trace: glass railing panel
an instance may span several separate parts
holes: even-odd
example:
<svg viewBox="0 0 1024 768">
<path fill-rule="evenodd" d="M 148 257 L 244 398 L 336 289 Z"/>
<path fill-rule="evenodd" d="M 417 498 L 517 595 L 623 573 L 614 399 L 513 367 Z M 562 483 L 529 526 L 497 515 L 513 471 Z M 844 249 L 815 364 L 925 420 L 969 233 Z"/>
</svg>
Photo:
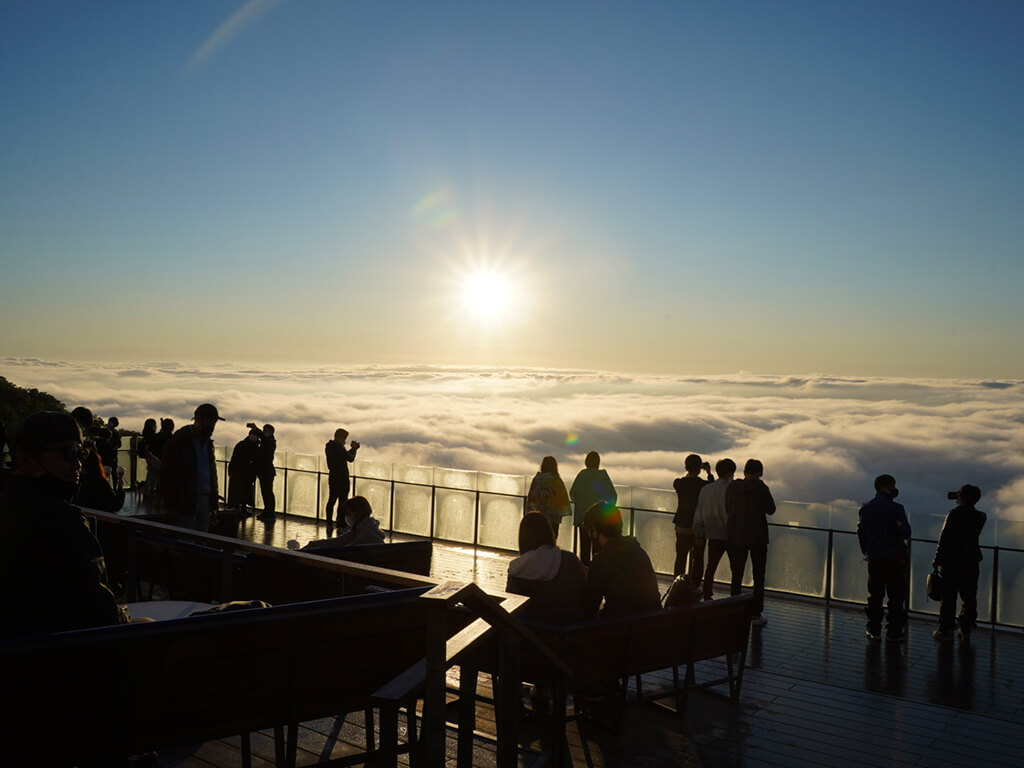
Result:
<svg viewBox="0 0 1024 768">
<path fill-rule="evenodd" d="M 414 485 L 395 484 L 394 493 L 393 531 L 427 537 L 431 536 L 431 488 Z"/>
<path fill-rule="evenodd" d="M 656 513 L 640 510 L 636 510 L 634 514 L 634 534 L 637 539 L 650 558 L 656 572 L 670 575 L 673 571 L 675 556 L 675 529 L 670 515 Z M 623 521 L 627 526 L 629 521 Z"/>
<path fill-rule="evenodd" d="M 424 485 L 428 486 L 432 485 L 434 473 L 434 467 L 400 464 L 392 464 L 392 477 L 395 481 L 409 484 Z"/>
<path fill-rule="evenodd" d="M 518 530 L 524 507 L 523 498 L 480 493 L 480 517 L 478 543 L 480 546 L 511 551 L 518 551 Z"/>
<path fill-rule="evenodd" d="M 909 610 L 938 615 L 939 603 L 929 600 L 926 593 L 925 578 L 932 571 L 931 564 L 934 557 L 936 546 L 934 542 L 924 541 L 919 541 L 915 539 L 911 543 L 910 570 L 910 591 L 908 605 Z"/>
<path fill-rule="evenodd" d="M 522 475 L 503 474 L 479 472 L 477 480 L 480 492 L 526 496 L 526 477 Z"/>
<path fill-rule="evenodd" d="M 228 446 L 223 444 L 214 444 L 214 458 L 218 461 L 228 461 Z"/>
<path fill-rule="evenodd" d="M 386 480 L 392 479 L 393 464 L 389 463 L 359 460 L 350 463 L 350 473 L 357 476 L 375 479 Z M 321 465 L 320 463 L 321 471 L 327 472 L 326 457 L 320 457 Z"/>
<path fill-rule="evenodd" d="M 766 569 L 766 588 L 823 598 L 825 591 L 828 536 L 828 531 L 804 529 L 797 527 L 773 527 L 771 528 Z"/>
<path fill-rule="evenodd" d="M 839 600 L 846 600 L 854 602 L 865 602 L 867 590 L 867 563 L 863 558 L 857 536 L 853 533 L 838 531 L 833 535 L 833 551 L 832 598 Z"/>
<path fill-rule="evenodd" d="M 278 473 L 283 480 L 286 474 L 287 491 L 284 497 L 278 496 L 278 506 L 282 504 L 282 497 L 286 500 L 287 514 L 315 517 L 317 504 L 317 476 L 315 472 L 288 471 Z"/>
<path fill-rule="evenodd" d="M 475 525 L 475 492 L 437 488 L 435 503 L 434 538 L 473 544 Z"/>
<path fill-rule="evenodd" d="M 571 515 L 563 517 L 559 525 L 556 543 L 559 548 L 572 552 L 574 543 L 574 528 Z"/>
<path fill-rule="evenodd" d="M 1024 627 L 1024 552 L 1000 551 L 999 556 L 999 577 L 997 601 L 998 618 L 1000 622 Z M 991 561 L 993 554 L 989 551 L 984 551 L 984 557 Z M 984 594 L 979 587 L 979 599 Z"/>
<path fill-rule="evenodd" d="M 827 529 L 830 523 L 831 506 L 824 504 L 782 501 L 777 503 L 777 508 L 775 514 L 769 518 L 770 522 L 779 525 L 786 525 L 796 527 L 811 527 Z"/>
<path fill-rule="evenodd" d="M 636 509 L 640 509 L 675 513 L 678 501 L 676 493 L 671 490 L 644 488 L 632 488 L 631 503 L 625 504 L 620 499 L 619 506 L 630 506 Z"/>
<path fill-rule="evenodd" d="M 916 514 L 908 510 L 908 519 L 912 528 L 912 534 L 914 539 L 926 539 L 936 541 L 939 539 L 945 518 L 945 514 L 933 513 L 920 513 Z M 933 551 L 935 546 L 931 544 Z"/>
<path fill-rule="evenodd" d="M 1024 549 L 1024 522 L 1012 520 L 993 519 L 993 515 L 989 515 L 985 530 L 991 528 L 995 535 L 995 543 L 1004 548 Z"/>
<path fill-rule="evenodd" d="M 837 531 L 855 532 L 859 519 L 859 514 L 860 504 L 855 504 L 835 503 L 830 505 L 831 509 L 830 520 L 830 527 Z"/>
<path fill-rule="evenodd" d="M 615 485 L 617 496 L 616 504 L 620 507 L 627 508 L 632 506 L 632 486 Z"/>
<path fill-rule="evenodd" d="M 298 470 L 316 472 L 319 466 L 318 457 L 314 455 L 297 453 L 285 453 L 285 465 L 289 470 L 293 469 Z"/>
<path fill-rule="evenodd" d="M 477 472 L 473 471 L 439 468 L 434 468 L 433 475 L 433 483 L 440 488 L 442 487 L 474 491 L 477 489 Z"/>
<path fill-rule="evenodd" d="M 393 527 L 391 516 L 391 485 L 390 481 L 361 478 L 356 482 L 356 495 L 364 496 L 369 502 L 374 516 L 380 523 L 382 529 L 389 530 Z M 328 490 L 326 480 L 321 484 L 321 515 L 325 516 L 324 510 L 328 497 Z M 339 519 L 342 526 L 344 522 L 343 516 L 337 510 L 341 503 L 336 503 L 334 518 L 337 526 Z"/>
</svg>

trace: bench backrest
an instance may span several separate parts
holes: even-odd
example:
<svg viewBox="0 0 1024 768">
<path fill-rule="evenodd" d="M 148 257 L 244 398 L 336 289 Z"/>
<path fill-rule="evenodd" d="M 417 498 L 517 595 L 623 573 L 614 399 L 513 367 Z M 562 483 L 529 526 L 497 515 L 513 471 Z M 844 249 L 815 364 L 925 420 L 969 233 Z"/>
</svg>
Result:
<svg viewBox="0 0 1024 768">
<path fill-rule="evenodd" d="M 11 710 L 0 722 L 0 744 L 10 764 L 65 765 L 110 754 L 133 754 L 174 744 L 191 743 L 364 708 L 372 693 L 423 656 L 426 615 L 416 598 L 426 590 L 422 588 L 174 620 L 71 632 L 0 645 L 0 675 Z"/>
<path fill-rule="evenodd" d="M 346 561 L 393 569 L 416 574 L 429 575 L 432 557 L 432 542 L 428 540 L 401 541 L 384 544 L 373 544 L 349 546 L 339 546 L 328 541 L 311 542 L 299 551 Z"/>
<path fill-rule="evenodd" d="M 660 670 L 746 649 L 753 608 L 753 596 L 745 595 L 665 610 L 655 611 L 610 619 L 596 619 L 565 626 L 529 625 L 537 636 L 573 669 L 576 685 Z M 550 679 L 551 671 L 525 654 L 522 660 L 524 679 L 544 681 Z"/>
</svg>

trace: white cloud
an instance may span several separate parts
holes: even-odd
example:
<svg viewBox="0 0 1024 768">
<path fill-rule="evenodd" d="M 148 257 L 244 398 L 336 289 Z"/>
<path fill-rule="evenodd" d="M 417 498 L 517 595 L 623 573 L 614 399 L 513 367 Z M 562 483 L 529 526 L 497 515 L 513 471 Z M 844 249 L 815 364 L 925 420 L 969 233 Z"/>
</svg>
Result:
<svg viewBox="0 0 1024 768">
<path fill-rule="evenodd" d="M 70 406 L 85 404 L 103 417 L 120 416 L 123 427 L 140 428 L 144 417 L 172 416 L 179 425 L 187 422 L 198 402 L 215 402 L 227 420 L 218 427 L 217 438 L 229 444 L 243 437 L 247 420 L 274 423 L 281 450 L 318 454 L 337 426 L 344 426 L 364 445 L 360 459 L 530 475 L 544 455 L 555 455 L 566 477 L 573 477 L 588 450 L 598 450 L 616 483 L 669 489 L 687 453 L 698 452 L 713 462 L 726 455 L 740 463 L 753 456 L 766 462 L 766 478 L 777 498 L 817 502 L 868 499 L 873 477 L 885 471 L 896 475 L 909 510 L 941 514 L 948 508 L 945 492 L 972 481 L 985 491 L 984 508 L 1001 517 L 1024 520 L 1024 412 L 1021 407 L 1024 383 L 1015 381 L 860 379 L 829 377 L 776 377 L 745 375 L 702 377 L 636 376 L 608 372 L 413 366 L 337 368 L 268 369 L 233 365 L 200 366 L 163 362 L 146 365 L 93 365 L 8 358 L 0 361 L 0 374 L 17 384 L 49 391 Z"/>
</svg>

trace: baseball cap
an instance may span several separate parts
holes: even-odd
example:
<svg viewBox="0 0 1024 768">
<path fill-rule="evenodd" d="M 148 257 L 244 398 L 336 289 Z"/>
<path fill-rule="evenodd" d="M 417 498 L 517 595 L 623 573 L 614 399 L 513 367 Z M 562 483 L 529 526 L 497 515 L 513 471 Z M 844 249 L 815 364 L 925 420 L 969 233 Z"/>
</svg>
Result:
<svg viewBox="0 0 1024 768">
<path fill-rule="evenodd" d="M 76 420 L 67 414 L 51 411 L 40 411 L 25 417 L 13 428 L 9 441 L 14 450 L 37 451 L 48 445 L 67 442 L 82 442 L 82 432 Z"/>
<path fill-rule="evenodd" d="M 222 416 L 220 418 L 217 408 L 213 405 L 209 403 L 200 404 L 195 410 L 194 415 L 195 418 L 199 418 L 220 420 L 224 420 Z"/>
</svg>

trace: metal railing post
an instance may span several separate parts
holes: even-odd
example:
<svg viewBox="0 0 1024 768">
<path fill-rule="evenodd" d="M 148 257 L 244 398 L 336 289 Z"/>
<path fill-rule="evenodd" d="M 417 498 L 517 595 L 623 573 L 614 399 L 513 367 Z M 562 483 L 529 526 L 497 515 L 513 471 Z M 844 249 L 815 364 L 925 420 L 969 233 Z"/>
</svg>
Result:
<svg viewBox="0 0 1024 768">
<path fill-rule="evenodd" d="M 826 566 L 825 596 L 826 608 L 830 605 L 833 581 L 834 559 L 834 554 L 833 531 L 831 526 L 828 531 L 827 545 Z"/>
<path fill-rule="evenodd" d="M 990 599 L 990 624 L 994 627 L 997 621 L 998 607 L 999 562 L 999 549 L 998 545 L 993 545 L 993 560 L 992 583 Z"/>
</svg>

